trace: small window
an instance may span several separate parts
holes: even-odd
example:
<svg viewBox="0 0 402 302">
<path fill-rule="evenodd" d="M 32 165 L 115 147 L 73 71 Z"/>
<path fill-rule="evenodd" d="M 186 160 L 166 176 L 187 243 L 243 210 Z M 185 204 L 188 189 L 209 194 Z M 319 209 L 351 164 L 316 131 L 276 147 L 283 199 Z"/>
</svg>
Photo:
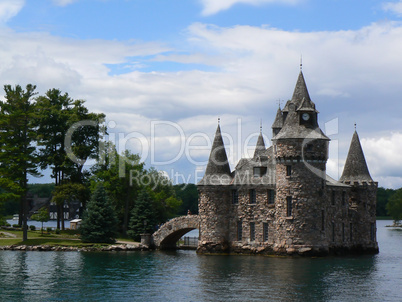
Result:
<svg viewBox="0 0 402 302">
<path fill-rule="evenodd" d="M 268 204 L 274 204 L 275 202 L 275 190 L 271 189 L 268 189 L 267 192 L 267 198 Z"/>
<path fill-rule="evenodd" d="M 249 192 L 249 203 L 251 204 L 255 204 L 256 202 L 256 193 L 255 189 L 250 189 Z"/>
<path fill-rule="evenodd" d="M 267 171 L 267 167 L 254 167 L 253 170 L 253 176 L 256 177 L 261 177 L 265 175 Z"/>
<path fill-rule="evenodd" d="M 238 194 L 238 190 L 236 189 L 235 189 L 233 190 L 232 191 L 232 204 L 238 204 L 238 196 L 239 198 Z"/>
<path fill-rule="evenodd" d="M 250 241 L 255 241 L 255 222 L 250 222 Z"/>
<path fill-rule="evenodd" d="M 237 224 L 237 240 L 240 241 L 242 240 L 242 220 L 239 220 Z"/>
<path fill-rule="evenodd" d="M 307 144 L 306 147 L 306 151 L 309 152 L 313 151 L 313 145 L 311 144 Z"/>
<path fill-rule="evenodd" d="M 292 170 L 292 169 L 291 165 L 287 165 L 286 168 L 286 176 L 291 176 Z"/>
<path fill-rule="evenodd" d="M 289 216 L 287 217 L 292 216 L 292 198 L 291 196 L 287 196 L 287 216 Z"/>
<path fill-rule="evenodd" d="M 268 223 L 263 223 L 263 241 L 266 242 L 267 242 L 269 237 L 267 236 L 269 236 L 268 231 Z"/>
<path fill-rule="evenodd" d="M 335 192 L 336 191 L 332 190 L 331 195 L 331 204 L 334 205 L 335 205 Z"/>
</svg>

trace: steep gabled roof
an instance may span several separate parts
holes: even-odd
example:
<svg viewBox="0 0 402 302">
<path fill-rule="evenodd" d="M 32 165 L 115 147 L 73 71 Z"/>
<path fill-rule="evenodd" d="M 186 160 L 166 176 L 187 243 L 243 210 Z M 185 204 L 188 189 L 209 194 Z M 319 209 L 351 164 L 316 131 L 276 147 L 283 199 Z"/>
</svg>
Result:
<svg viewBox="0 0 402 302">
<path fill-rule="evenodd" d="M 355 131 L 352 138 L 351 143 L 347 157 L 342 175 L 340 179 L 341 182 L 350 181 L 352 182 L 357 181 L 363 182 L 361 181 L 371 182 L 373 181 L 370 175 L 366 162 L 365 158 L 360 142 L 359 137 L 356 131 Z"/>
<path fill-rule="evenodd" d="M 224 144 L 221 133 L 220 125 L 218 125 L 215 135 L 209 159 L 203 179 L 201 180 L 199 184 L 209 185 L 209 184 L 213 185 L 224 184 L 229 183 L 231 179 L 231 172 Z"/>
</svg>

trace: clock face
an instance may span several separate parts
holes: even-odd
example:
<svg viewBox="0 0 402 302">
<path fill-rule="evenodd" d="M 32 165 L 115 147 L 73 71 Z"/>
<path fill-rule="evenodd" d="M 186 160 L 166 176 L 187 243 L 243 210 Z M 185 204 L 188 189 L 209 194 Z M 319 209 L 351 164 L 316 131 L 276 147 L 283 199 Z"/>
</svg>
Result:
<svg viewBox="0 0 402 302">
<path fill-rule="evenodd" d="M 308 121 L 310 119 L 310 115 L 308 113 L 304 113 L 302 114 L 302 118 L 304 121 Z"/>
</svg>

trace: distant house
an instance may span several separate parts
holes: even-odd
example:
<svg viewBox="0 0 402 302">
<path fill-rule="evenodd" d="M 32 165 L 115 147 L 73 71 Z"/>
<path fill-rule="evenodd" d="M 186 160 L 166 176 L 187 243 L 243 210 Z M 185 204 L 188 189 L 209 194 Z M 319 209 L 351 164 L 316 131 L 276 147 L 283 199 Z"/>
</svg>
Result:
<svg viewBox="0 0 402 302">
<path fill-rule="evenodd" d="M 77 230 L 81 224 L 82 220 L 83 219 L 73 219 L 75 220 L 71 220 L 70 223 L 70 229 L 73 230 Z"/>
</svg>

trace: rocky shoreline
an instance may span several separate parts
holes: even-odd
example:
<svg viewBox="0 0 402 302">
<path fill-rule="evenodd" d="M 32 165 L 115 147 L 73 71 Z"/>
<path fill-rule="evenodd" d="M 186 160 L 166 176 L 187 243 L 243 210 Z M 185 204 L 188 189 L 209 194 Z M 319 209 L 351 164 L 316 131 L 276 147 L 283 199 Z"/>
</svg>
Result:
<svg viewBox="0 0 402 302">
<path fill-rule="evenodd" d="M 98 251 L 100 252 L 123 251 L 147 251 L 151 249 L 145 245 L 139 244 L 134 245 L 130 244 L 113 244 L 115 245 L 103 246 L 88 246 L 84 247 L 66 246 L 42 245 L 33 246 L 27 245 L 20 245 L 0 246 L 0 251 L 4 250 L 15 251 L 61 251 L 68 252 L 66 251 L 89 252 L 94 252 Z"/>
</svg>

